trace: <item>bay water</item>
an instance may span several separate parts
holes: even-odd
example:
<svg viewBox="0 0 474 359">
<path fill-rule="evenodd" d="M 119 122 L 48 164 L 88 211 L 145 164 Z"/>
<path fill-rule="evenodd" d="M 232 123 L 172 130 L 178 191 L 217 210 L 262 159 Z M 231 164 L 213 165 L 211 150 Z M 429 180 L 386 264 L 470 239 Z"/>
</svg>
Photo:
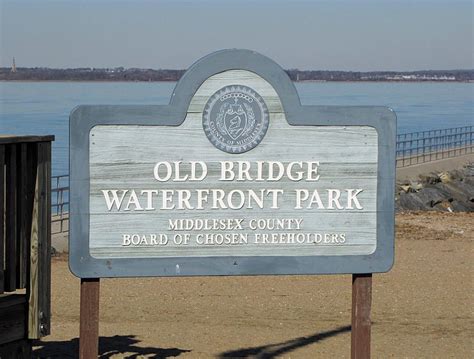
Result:
<svg viewBox="0 0 474 359">
<path fill-rule="evenodd" d="M 0 82 L 0 134 L 30 135 L 51 134 L 57 136 L 53 146 L 53 175 L 68 174 L 69 114 L 74 107 L 85 104 L 99 104 L 118 105 L 133 104 L 138 105 L 167 104 L 176 84 L 172 82 Z M 388 106 L 395 110 L 398 118 L 398 133 L 403 133 L 474 125 L 474 83 L 443 83 L 343 82 L 308 82 L 296 84 L 302 105 L 367 105 Z"/>
</svg>

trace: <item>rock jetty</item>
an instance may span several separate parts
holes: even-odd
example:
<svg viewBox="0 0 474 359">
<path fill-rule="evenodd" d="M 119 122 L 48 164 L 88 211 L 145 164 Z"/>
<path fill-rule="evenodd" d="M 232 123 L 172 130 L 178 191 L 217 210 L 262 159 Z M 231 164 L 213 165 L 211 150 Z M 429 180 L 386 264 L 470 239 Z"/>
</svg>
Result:
<svg viewBox="0 0 474 359">
<path fill-rule="evenodd" d="M 474 212 L 474 163 L 470 163 L 460 169 L 436 173 L 431 173 L 423 175 L 419 175 L 417 179 L 411 180 L 397 181 L 396 188 L 396 211 L 417 210 L 428 210 L 448 212 Z"/>
</svg>

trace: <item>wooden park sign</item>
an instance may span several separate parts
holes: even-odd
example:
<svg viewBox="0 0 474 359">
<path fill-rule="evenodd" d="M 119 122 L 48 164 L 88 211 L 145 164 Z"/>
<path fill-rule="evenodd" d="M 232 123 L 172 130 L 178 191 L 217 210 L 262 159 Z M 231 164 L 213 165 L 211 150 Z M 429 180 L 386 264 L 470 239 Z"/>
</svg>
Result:
<svg viewBox="0 0 474 359">
<path fill-rule="evenodd" d="M 296 88 L 287 75 L 276 63 L 257 53 L 245 50 L 223 50 L 204 57 L 192 66 L 177 84 L 169 105 L 139 106 L 78 106 L 72 113 L 70 119 L 70 162 L 71 180 L 70 267 L 73 273 L 82 279 L 84 296 L 93 295 L 98 302 L 98 278 L 107 277 L 223 275 L 327 274 L 353 273 L 353 306 L 360 306 L 359 315 L 353 310 L 353 356 L 367 355 L 370 336 L 370 307 L 371 273 L 389 271 L 394 259 L 394 195 L 396 118 L 394 112 L 385 107 L 301 106 Z M 85 334 L 96 336 L 94 327 L 80 332 L 82 356 L 87 352 Z M 82 304 L 84 326 L 86 310 L 91 302 Z"/>
</svg>

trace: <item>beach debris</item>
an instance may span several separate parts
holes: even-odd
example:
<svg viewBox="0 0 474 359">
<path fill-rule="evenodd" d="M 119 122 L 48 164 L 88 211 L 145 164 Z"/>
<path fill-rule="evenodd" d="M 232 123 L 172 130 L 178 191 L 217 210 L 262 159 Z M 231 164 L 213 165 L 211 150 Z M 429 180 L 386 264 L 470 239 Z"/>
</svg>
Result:
<svg viewBox="0 0 474 359">
<path fill-rule="evenodd" d="M 420 175 L 419 177 L 421 182 L 427 184 L 435 184 L 440 182 L 441 181 L 438 175 L 434 173 L 429 173 L 431 174 L 424 175 Z"/>
<path fill-rule="evenodd" d="M 406 193 L 408 193 L 410 190 L 411 186 L 407 184 L 405 185 L 401 185 L 400 188 Z"/>
<path fill-rule="evenodd" d="M 411 182 L 410 185 L 412 189 L 416 192 L 420 191 L 423 187 L 423 184 L 420 182 Z"/>
<path fill-rule="evenodd" d="M 448 183 L 452 181 L 450 174 L 447 172 L 442 172 L 437 175 L 442 183 Z"/>
<path fill-rule="evenodd" d="M 400 192 L 400 190 L 406 193 L 418 192 L 419 191 L 423 188 L 423 184 L 420 182 L 409 181 L 411 182 L 410 183 L 399 184 L 399 191 L 397 192 Z"/>
</svg>

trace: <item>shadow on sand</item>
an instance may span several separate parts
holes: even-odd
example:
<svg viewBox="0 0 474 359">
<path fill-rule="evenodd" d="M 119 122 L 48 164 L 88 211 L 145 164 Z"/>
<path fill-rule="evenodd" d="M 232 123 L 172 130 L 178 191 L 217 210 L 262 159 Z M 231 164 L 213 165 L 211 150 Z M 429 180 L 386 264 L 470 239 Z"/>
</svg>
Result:
<svg viewBox="0 0 474 359">
<path fill-rule="evenodd" d="M 218 355 L 218 359 L 233 358 L 248 358 L 271 359 L 305 346 L 319 342 L 326 339 L 343 333 L 350 332 L 352 326 L 344 326 L 332 330 L 319 333 L 305 337 L 300 337 L 283 342 L 254 347 L 244 348 L 225 352 Z M 124 354 L 123 358 L 134 359 L 144 356 L 154 359 L 169 358 L 177 357 L 183 353 L 191 352 L 191 350 L 175 348 L 162 348 L 142 347 L 135 345 L 140 342 L 133 336 L 121 336 L 117 335 L 112 337 L 100 337 L 99 342 L 99 358 L 104 359 L 110 358 L 115 355 Z M 77 358 L 79 340 L 76 338 L 69 341 L 58 341 L 50 342 L 34 341 L 33 358 L 37 359 L 41 358 Z"/>
<path fill-rule="evenodd" d="M 304 346 L 316 343 L 328 338 L 347 332 L 351 331 L 351 326 L 344 326 L 332 330 L 315 334 L 311 336 L 292 339 L 284 342 L 271 344 L 255 347 L 245 348 L 229 351 L 219 354 L 218 358 L 222 359 L 227 358 L 252 358 L 267 359 L 274 358 Z"/>
<path fill-rule="evenodd" d="M 124 354 L 123 358 L 133 359 L 145 356 L 148 358 L 160 359 L 176 357 L 183 353 L 192 351 L 190 350 L 175 348 L 162 348 L 142 347 L 135 345 L 140 342 L 134 335 L 126 336 L 117 335 L 110 337 L 99 337 L 99 358 L 104 359 L 110 358 L 115 355 Z M 34 341 L 33 358 L 78 358 L 79 339 L 76 338 L 69 341 L 54 341 L 50 342 Z"/>
</svg>

